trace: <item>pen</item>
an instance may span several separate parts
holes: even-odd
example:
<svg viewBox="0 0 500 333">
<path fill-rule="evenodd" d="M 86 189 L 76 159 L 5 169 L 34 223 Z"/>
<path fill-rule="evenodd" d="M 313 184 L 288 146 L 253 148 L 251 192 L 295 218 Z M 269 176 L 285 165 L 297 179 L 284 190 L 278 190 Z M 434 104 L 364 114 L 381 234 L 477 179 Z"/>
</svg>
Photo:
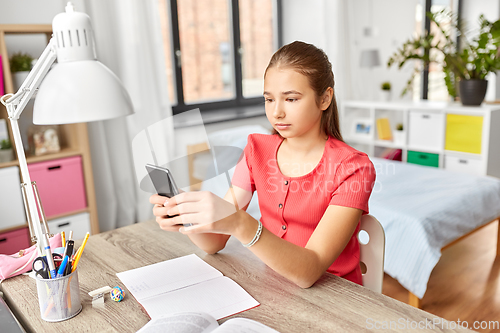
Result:
<svg viewBox="0 0 500 333">
<path fill-rule="evenodd" d="M 66 247 L 64 253 L 64 255 L 68 257 L 68 263 L 65 270 L 64 275 L 69 275 L 71 272 L 71 266 L 73 253 L 74 245 L 74 241 L 70 239 L 68 239 L 66 243 Z"/>
<path fill-rule="evenodd" d="M 56 276 L 58 278 L 63 276 L 65 271 L 65 269 L 68 263 L 69 257 L 67 256 L 65 256 L 59 268 L 58 272 Z"/>
<path fill-rule="evenodd" d="M 61 233 L 62 246 L 64 246 L 66 242 L 65 237 L 65 233 L 63 230 Z"/>
<path fill-rule="evenodd" d="M 76 255 L 76 257 L 73 264 L 72 271 L 73 272 L 75 271 L 82 254 L 87 241 L 89 237 L 89 233 L 88 231 L 83 242 Z"/>
<path fill-rule="evenodd" d="M 49 269 L 50 274 L 49 278 L 55 278 L 56 276 L 56 271 L 50 247 L 47 234 L 43 234 L 40 241 L 46 258 Z"/>
</svg>

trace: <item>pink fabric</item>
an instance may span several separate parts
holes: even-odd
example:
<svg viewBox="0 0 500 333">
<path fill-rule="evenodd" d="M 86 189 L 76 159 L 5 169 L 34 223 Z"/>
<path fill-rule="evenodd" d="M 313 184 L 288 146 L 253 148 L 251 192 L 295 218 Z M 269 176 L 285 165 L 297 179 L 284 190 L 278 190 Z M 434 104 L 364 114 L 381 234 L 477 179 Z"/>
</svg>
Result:
<svg viewBox="0 0 500 333">
<path fill-rule="evenodd" d="M 363 210 L 363 214 L 368 214 L 368 202 L 375 179 L 375 170 L 367 155 L 332 137 L 326 142 L 322 158 L 316 167 L 309 173 L 300 177 L 288 177 L 281 173 L 276 158 L 278 149 L 283 140 L 277 135 L 252 134 L 248 138 L 248 143 L 244 150 L 245 157 L 237 164 L 231 184 L 251 192 L 257 191 L 263 226 L 274 234 L 304 248 L 329 205 L 345 206 Z M 357 283 L 362 284 L 359 262 L 360 253 L 359 244 L 356 236 L 359 229 L 359 224 L 342 253 L 328 269 L 327 271 Z"/>
<path fill-rule="evenodd" d="M 31 270 L 33 261 L 39 256 L 39 252 L 36 244 L 29 248 L 21 251 L 17 253 L 9 255 L 0 254 L 0 282 L 10 277 L 16 276 Z M 61 236 L 58 232 L 55 236 L 49 239 L 51 250 L 62 246 Z M 22 255 L 19 254 L 22 252 Z"/>
</svg>

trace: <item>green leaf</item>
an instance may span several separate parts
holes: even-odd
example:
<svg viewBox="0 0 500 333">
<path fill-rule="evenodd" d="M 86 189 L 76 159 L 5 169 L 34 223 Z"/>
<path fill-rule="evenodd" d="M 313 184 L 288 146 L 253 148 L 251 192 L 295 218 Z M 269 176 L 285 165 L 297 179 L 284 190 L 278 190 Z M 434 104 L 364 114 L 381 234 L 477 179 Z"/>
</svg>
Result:
<svg viewBox="0 0 500 333">
<path fill-rule="evenodd" d="M 23 71 L 30 71 L 32 68 L 32 63 L 33 59 L 30 55 L 26 53 L 19 52 L 14 54 L 13 54 L 11 58 L 10 59 L 10 69 L 12 73 Z"/>
</svg>

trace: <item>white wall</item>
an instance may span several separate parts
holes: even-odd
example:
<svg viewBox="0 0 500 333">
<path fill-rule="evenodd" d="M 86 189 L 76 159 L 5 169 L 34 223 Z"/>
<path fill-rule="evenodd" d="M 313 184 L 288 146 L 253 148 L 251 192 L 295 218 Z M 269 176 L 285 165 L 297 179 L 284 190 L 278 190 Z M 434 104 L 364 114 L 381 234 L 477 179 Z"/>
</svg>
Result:
<svg viewBox="0 0 500 333">
<path fill-rule="evenodd" d="M 462 17 L 466 20 L 468 24 L 478 27 L 478 19 L 480 14 L 484 14 L 486 18 L 491 21 L 497 20 L 500 16 L 500 2 L 497 0 L 463 0 L 461 12 L 462 12 Z"/>
<path fill-rule="evenodd" d="M 346 99 L 378 99 L 380 83 L 384 81 L 390 81 L 394 87 L 395 95 L 399 95 L 412 71 L 409 66 L 400 71 L 395 68 L 387 69 L 386 62 L 399 45 L 409 38 L 415 29 L 415 10 L 418 0 L 310 0 L 306 2 L 299 0 L 288 0 L 283 2 L 284 43 L 288 43 L 298 39 L 316 45 L 324 50 L 332 63 L 336 81 L 336 92 L 339 100 Z M 373 69 L 359 68 L 361 50 L 375 48 L 379 49 L 382 65 Z M 367 25 L 370 19 L 378 34 L 369 38 L 363 36 L 362 29 Z M 371 1 L 372 13 L 369 13 L 369 1 Z"/>
<path fill-rule="evenodd" d="M 413 64 L 409 64 L 399 70 L 393 65 L 389 70 L 386 63 L 390 57 L 402 44 L 414 34 L 415 28 L 415 13 L 418 0 L 354 0 L 349 2 L 346 27 L 351 44 L 351 72 L 355 80 L 351 96 L 356 99 L 375 99 L 379 98 L 381 83 L 387 81 L 391 82 L 393 99 L 398 99 L 413 70 Z M 359 68 L 361 51 L 366 49 L 378 49 L 380 54 L 381 66 L 371 69 Z M 363 28 L 369 25 L 370 19 L 375 33 L 374 37 L 367 37 L 363 35 Z M 403 98 L 408 99 L 412 96 L 408 94 Z M 369 6 L 374 12 L 369 13 Z"/>
<path fill-rule="evenodd" d="M 327 33 L 325 23 L 326 16 L 324 14 L 326 5 L 325 0 L 308 0 L 307 2 L 302 0 L 287 0 L 282 1 L 283 35 L 283 42 L 286 44 L 298 40 L 313 44 L 320 48 L 325 49 L 327 45 L 326 46 Z"/>
</svg>

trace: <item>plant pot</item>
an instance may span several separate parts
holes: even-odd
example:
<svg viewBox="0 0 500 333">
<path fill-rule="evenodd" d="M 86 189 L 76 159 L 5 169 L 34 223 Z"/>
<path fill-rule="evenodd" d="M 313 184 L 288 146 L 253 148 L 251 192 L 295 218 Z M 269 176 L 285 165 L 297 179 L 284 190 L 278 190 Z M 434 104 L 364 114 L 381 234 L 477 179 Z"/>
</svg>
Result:
<svg viewBox="0 0 500 333">
<path fill-rule="evenodd" d="M 472 106 L 477 106 L 481 104 L 485 98 L 488 82 L 487 80 L 472 79 L 470 80 L 460 80 L 459 84 L 460 98 L 463 105 Z"/>
<path fill-rule="evenodd" d="M 17 72 L 13 73 L 13 79 L 14 91 L 17 92 L 27 77 L 29 73 L 29 71 L 19 71 L 21 72 Z"/>
<path fill-rule="evenodd" d="M 391 99 L 391 91 L 389 90 L 383 90 L 380 92 L 381 100 L 384 101 L 390 101 Z"/>
<path fill-rule="evenodd" d="M 396 144 L 400 145 L 404 145 L 405 139 L 405 133 L 404 131 L 396 130 L 393 133 L 393 142 Z"/>
<path fill-rule="evenodd" d="M 11 149 L 0 149 L 0 163 L 9 162 L 13 160 L 14 158 L 13 151 L 12 147 Z"/>
</svg>

